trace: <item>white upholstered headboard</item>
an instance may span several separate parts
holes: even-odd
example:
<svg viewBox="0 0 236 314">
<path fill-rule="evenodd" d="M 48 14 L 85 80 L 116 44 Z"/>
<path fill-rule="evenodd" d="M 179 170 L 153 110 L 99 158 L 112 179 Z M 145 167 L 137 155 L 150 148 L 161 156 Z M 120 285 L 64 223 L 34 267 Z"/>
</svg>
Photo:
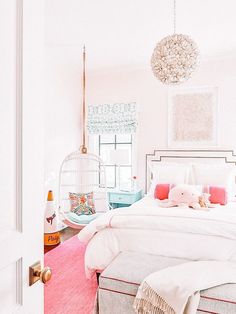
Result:
<svg viewBox="0 0 236 314">
<path fill-rule="evenodd" d="M 225 149 L 219 150 L 165 150 L 159 149 L 161 150 L 154 150 L 154 152 L 146 155 L 146 184 L 145 189 L 147 193 L 152 177 L 151 168 L 152 163 L 173 162 L 184 163 L 188 162 L 201 163 L 228 163 L 236 165 L 236 156 L 232 150 L 223 150 Z"/>
</svg>

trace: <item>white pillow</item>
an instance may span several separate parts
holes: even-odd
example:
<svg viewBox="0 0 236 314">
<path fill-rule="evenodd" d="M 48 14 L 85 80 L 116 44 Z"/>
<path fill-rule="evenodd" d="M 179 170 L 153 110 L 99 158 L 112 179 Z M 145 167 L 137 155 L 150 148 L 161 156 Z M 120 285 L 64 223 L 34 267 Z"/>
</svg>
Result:
<svg viewBox="0 0 236 314">
<path fill-rule="evenodd" d="M 235 166 L 233 166 L 225 164 L 194 164 L 192 165 L 193 169 L 193 176 L 194 184 L 209 185 L 219 185 L 224 186 L 228 184 L 232 181 L 234 172 L 235 170 Z"/>
<path fill-rule="evenodd" d="M 234 195 L 235 195 L 235 165 L 225 164 L 192 164 L 193 174 L 193 178 L 194 184 L 207 185 L 224 186 L 228 191 L 230 195 L 230 197 Z"/>
<path fill-rule="evenodd" d="M 189 179 L 190 169 L 191 171 L 191 165 L 186 164 L 170 163 L 163 163 L 159 164 L 151 164 L 152 179 L 149 191 L 148 192 L 149 195 L 154 195 L 154 191 L 157 184 L 158 183 L 180 184 L 184 184 L 188 183 Z"/>
</svg>

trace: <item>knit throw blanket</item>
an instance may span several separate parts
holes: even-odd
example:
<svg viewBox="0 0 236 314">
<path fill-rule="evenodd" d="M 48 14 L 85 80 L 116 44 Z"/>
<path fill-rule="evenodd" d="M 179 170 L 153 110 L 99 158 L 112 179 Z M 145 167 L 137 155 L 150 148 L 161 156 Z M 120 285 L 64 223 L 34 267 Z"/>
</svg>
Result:
<svg viewBox="0 0 236 314">
<path fill-rule="evenodd" d="M 150 314 L 196 314 L 200 299 L 200 291 L 223 284 L 230 283 L 236 283 L 236 264 L 228 262 L 212 261 L 197 261 L 195 262 L 188 262 L 175 266 L 166 268 L 157 272 L 151 274 L 145 278 L 139 288 L 134 302 L 134 306 L 136 313 L 143 314 L 147 313 Z"/>
</svg>

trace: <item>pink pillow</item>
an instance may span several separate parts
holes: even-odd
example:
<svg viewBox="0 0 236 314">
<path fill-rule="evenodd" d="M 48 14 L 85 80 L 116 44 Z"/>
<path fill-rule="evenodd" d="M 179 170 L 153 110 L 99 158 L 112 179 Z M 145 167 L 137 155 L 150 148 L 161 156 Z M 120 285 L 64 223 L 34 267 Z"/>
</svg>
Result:
<svg viewBox="0 0 236 314">
<path fill-rule="evenodd" d="M 157 184 L 154 191 L 154 198 L 156 199 L 163 200 L 168 199 L 169 192 L 172 187 L 172 185 L 170 184 Z"/>
<path fill-rule="evenodd" d="M 210 195 L 209 201 L 213 204 L 215 204 L 226 205 L 228 201 L 228 194 L 225 187 L 215 186 L 204 186 L 204 189 L 203 189 L 205 193 L 209 193 Z"/>
</svg>

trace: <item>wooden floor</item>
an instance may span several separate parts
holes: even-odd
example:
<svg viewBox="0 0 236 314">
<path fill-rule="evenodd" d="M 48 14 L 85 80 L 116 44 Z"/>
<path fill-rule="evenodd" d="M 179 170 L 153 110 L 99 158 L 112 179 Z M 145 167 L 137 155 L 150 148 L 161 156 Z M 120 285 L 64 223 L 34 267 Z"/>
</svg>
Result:
<svg viewBox="0 0 236 314">
<path fill-rule="evenodd" d="M 78 229 L 74 229 L 70 227 L 66 227 L 66 228 L 60 231 L 60 237 L 61 243 L 62 243 L 75 235 L 79 233 L 80 230 Z M 59 245 L 60 245 L 59 243 L 58 245 L 50 246 L 44 246 L 44 254 L 48 252 L 53 249 Z"/>
</svg>

